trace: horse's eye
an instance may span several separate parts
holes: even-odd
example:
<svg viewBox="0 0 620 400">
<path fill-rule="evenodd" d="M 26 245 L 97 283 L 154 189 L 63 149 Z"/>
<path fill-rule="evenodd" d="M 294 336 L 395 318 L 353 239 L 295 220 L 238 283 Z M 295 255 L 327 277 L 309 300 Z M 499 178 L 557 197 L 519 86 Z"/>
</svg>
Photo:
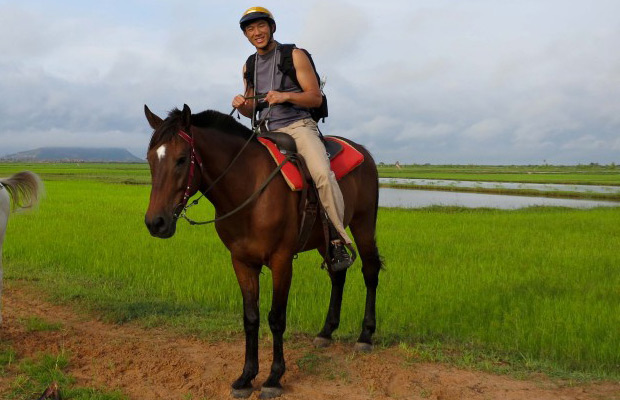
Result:
<svg viewBox="0 0 620 400">
<path fill-rule="evenodd" d="M 181 166 L 185 164 L 187 160 L 188 159 L 184 156 L 182 157 L 181 157 L 177 160 L 176 164 L 177 166 Z"/>
</svg>

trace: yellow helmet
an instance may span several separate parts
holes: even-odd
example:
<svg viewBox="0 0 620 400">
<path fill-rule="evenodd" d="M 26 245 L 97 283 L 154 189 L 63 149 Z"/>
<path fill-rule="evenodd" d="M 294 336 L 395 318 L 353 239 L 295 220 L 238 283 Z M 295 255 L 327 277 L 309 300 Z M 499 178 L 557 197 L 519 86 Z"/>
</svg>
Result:
<svg viewBox="0 0 620 400">
<path fill-rule="evenodd" d="M 251 7 L 244 12 L 239 22 L 242 30 L 244 30 L 247 25 L 254 21 L 259 19 L 263 19 L 267 20 L 271 24 L 273 24 L 273 33 L 276 29 L 276 24 L 272 14 L 269 10 L 263 7 Z"/>
</svg>

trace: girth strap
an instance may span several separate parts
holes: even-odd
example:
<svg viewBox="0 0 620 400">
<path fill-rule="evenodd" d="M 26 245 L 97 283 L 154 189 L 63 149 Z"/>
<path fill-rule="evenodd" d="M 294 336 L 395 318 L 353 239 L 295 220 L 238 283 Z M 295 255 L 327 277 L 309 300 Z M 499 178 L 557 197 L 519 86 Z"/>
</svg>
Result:
<svg viewBox="0 0 620 400">
<path fill-rule="evenodd" d="M 305 161 L 301 155 L 297 153 L 294 158 L 294 160 L 302 175 L 303 179 L 302 183 L 303 183 L 298 210 L 300 217 L 301 215 L 297 246 L 297 253 L 302 251 L 306 245 L 312 232 L 320 205 L 317 191 L 313 183 L 311 176 L 307 167 Z"/>
</svg>

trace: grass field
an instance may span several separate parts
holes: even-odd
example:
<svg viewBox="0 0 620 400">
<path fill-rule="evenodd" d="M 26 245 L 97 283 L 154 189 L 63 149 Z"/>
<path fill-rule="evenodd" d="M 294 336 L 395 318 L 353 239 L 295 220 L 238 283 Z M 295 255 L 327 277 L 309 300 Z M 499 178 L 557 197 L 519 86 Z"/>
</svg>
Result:
<svg viewBox="0 0 620 400">
<path fill-rule="evenodd" d="M 62 398 L 78 400 L 124 400 L 127 398 L 117 391 L 106 392 L 93 388 L 75 385 L 75 378 L 66 374 L 65 370 L 69 364 L 69 356 L 63 352 L 54 356 L 47 354 L 42 354 L 34 358 L 19 359 L 10 345 L 0 341 L 0 375 L 7 373 L 6 369 L 13 368 L 19 372 L 16 379 L 6 388 L 0 387 L 0 394 L 4 400 L 18 400 L 39 398 L 45 388 L 49 386 L 51 382 L 56 382 L 62 389 Z M 43 330 L 35 327 L 34 330 Z M 53 330 L 59 329 L 53 326 Z"/>
<path fill-rule="evenodd" d="M 620 208 L 581 210 L 538 208 L 511 211 L 434 208 L 417 210 L 379 209 L 378 246 L 386 262 L 386 271 L 381 273 L 377 309 L 378 320 L 377 341 L 385 345 L 398 344 L 414 348 L 421 345 L 449 349 L 498 364 L 519 364 L 553 373 L 620 379 L 620 254 Z M 58 301 L 67 301 L 95 312 L 114 322 L 137 320 L 149 326 L 164 326 L 220 340 L 242 331 L 241 296 L 227 253 L 211 226 L 194 228 L 182 223 L 173 238 L 167 240 L 153 239 L 142 224 L 150 186 L 127 184 L 148 181 L 148 169 L 139 165 L 23 165 L 1 164 L 0 177 L 21 169 L 31 169 L 45 177 L 47 193 L 37 213 L 11 217 L 5 243 L 5 280 L 29 280 Z M 323 323 L 329 297 L 329 278 L 319 268 L 320 256 L 309 252 L 296 259 L 289 308 L 287 334 L 316 334 Z M 349 273 L 344 301 L 342 323 L 336 337 L 353 341 L 359 333 L 365 296 L 358 262 Z M 261 278 L 262 334 L 269 332 L 266 319 L 270 297 L 270 274 L 267 268 Z M 207 202 L 191 210 L 196 219 L 209 218 L 214 212 Z"/>
<path fill-rule="evenodd" d="M 407 178 L 434 179 L 444 179 L 476 181 L 507 182 L 540 183 L 602 185 L 620 186 L 620 166 L 612 165 L 599 165 L 555 166 L 551 165 L 533 166 L 490 166 L 468 165 L 404 165 L 397 169 L 394 165 L 379 165 L 379 172 L 381 177 Z"/>
</svg>

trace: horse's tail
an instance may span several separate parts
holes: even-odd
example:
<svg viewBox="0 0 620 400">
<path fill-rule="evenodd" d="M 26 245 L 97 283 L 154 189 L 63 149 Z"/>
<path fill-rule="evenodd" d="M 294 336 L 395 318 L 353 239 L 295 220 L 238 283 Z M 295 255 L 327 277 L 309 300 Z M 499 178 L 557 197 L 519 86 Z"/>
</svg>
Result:
<svg viewBox="0 0 620 400">
<path fill-rule="evenodd" d="M 372 261 L 372 265 L 377 265 L 380 270 L 385 270 L 385 265 L 384 258 L 379 253 L 376 243 L 376 226 L 378 217 L 379 205 L 379 191 L 380 187 L 379 182 L 379 176 L 376 163 L 370 152 L 363 145 L 359 145 L 358 151 L 361 149 L 364 155 L 364 163 L 368 166 L 372 179 L 375 183 L 374 202 L 374 213 L 373 217 L 374 235 L 374 247 L 369 256 L 368 256 Z"/>
<path fill-rule="evenodd" d="M 23 209 L 27 209 L 35 207 L 38 203 L 43 191 L 43 185 L 38 175 L 29 171 L 24 171 L 15 174 L 9 178 L 0 179 L 0 183 L 8 192 L 12 201 L 12 210 Z"/>
<path fill-rule="evenodd" d="M 375 175 L 376 182 L 375 199 L 374 220 L 376 225 L 378 217 L 379 203 L 379 190 L 380 190 L 378 169 L 374 160 L 371 156 L 373 166 L 376 172 L 376 177 Z M 376 261 L 374 261 L 380 265 L 380 270 L 385 270 L 385 262 L 383 257 L 379 253 L 378 249 L 375 245 L 375 253 Z"/>
</svg>

